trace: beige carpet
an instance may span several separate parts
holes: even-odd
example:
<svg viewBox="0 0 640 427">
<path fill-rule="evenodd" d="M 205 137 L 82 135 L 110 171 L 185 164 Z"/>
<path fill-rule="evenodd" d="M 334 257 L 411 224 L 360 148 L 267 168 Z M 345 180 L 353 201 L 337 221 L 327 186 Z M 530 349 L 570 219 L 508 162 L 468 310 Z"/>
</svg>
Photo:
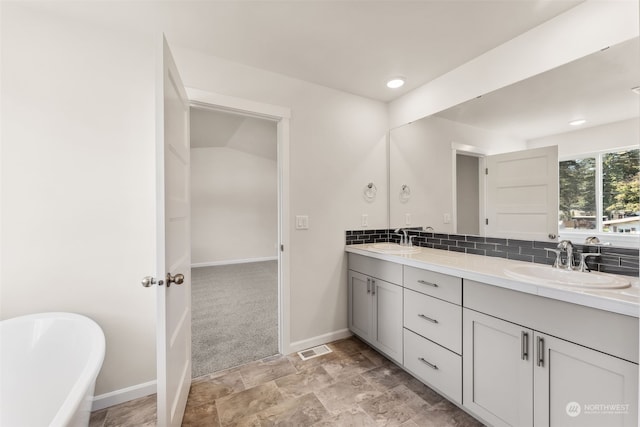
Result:
<svg viewBox="0 0 640 427">
<path fill-rule="evenodd" d="M 262 262 L 198 268 L 192 268 L 192 377 L 194 378 L 273 355 L 278 353 L 277 311 L 277 261 Z"/>
</svg>

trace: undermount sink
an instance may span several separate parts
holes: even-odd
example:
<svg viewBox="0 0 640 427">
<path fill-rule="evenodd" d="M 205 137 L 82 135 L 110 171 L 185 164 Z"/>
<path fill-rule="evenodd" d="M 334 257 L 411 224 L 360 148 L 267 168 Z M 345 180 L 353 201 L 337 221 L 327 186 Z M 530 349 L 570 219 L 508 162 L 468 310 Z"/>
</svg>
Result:
<svg viewBox="0 0 640 427">
<path fill-rule="evenodd" d="M 398 244 L 394 243 L 386 243 L 376 243 L 371 245 L 369 249 L 375 252 L 390 254 L 413 254 L 418 253 L 421 251 L 420 247 L 410 246 L 402 246 Z"/>
<path fill-rule="evenodd" d="M 623 278 L 602 273 L 592 272 L 584 272 L 560 269 L 549 266 L 532 264 L 505 268 L 505 274 L 513 278 L 537 284 L 572 287 L 586 289 L 619 289 L 630 287 L 630 282 Z"/>
</svg>

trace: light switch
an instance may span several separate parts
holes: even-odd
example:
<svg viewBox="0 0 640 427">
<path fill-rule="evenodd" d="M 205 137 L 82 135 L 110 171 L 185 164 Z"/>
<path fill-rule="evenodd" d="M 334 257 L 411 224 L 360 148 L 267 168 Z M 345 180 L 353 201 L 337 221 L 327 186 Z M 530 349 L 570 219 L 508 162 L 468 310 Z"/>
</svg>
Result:
<svg viewBox="0 0 640 427">
<path fill-rule="evenodd" d="M 308 223 L 308 216 L 304 215 L 299 215 L 297 216 L 296 217 L 296 229 L 301 230 L 305 230 L 309 228 Z"/>
<path fill-rule="evenodd" d="M 405 225 L 411 225 L 411 213 L 405 213 Z"/>
<path fill-rule="evenodd" d="M 368 227 L 368 214 L 362 214 L 361 221 L 361 226 L 364 227 Z"/>
<path fill-rule="evenodd" d="M 451 221 L 451 215 L 448 213 L 444 213 L 443 216 L 443 223 L 445 224 L 449 224 Z"/>
</svg>

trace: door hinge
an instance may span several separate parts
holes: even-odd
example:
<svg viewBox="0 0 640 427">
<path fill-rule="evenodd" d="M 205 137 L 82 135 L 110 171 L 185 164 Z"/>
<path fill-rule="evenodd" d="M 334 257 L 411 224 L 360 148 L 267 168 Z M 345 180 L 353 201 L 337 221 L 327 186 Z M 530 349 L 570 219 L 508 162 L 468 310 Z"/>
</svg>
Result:
<svg viewBox="0 0 640 427">
<path fill-rule="evenodd" d="M 284 246 L 282 243 L 280 246 L 280 251 L 283 252 L 284 250 Z"/>
<path fill-rule="evenodd" d="M 485 168 L 485 175 L 488 175 L 488 168 Z"/>
<path fill-rule="evenodd" d="M 489 221 L 487 217 L 485 220 L 485 225 L 488 225 L 489 223 Z"/>
</svg>

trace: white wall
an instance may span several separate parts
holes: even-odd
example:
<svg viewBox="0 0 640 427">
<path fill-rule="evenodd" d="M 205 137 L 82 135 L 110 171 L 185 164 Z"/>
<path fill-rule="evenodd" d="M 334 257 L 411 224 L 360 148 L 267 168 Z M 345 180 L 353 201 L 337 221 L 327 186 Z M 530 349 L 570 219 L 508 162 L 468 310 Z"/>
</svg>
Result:
<svg viewBox="0 0 640 427">
<path fill-rule="evenodd" d="M 586 153 L 590 153 L 632 146 L 638 146 L 640 139 L 640 118 L 633 119 L 597 126 L 587 128 L 527 141 L 527 148 L 535 148 L 553 145 L 558 145 L 558 155 L 560 160 Z"/>
<path fill-rule="evenodd" d="M 521 150 L 526 148 L 525 142 L 482 129 L 473 127 L 437 117 L 429 117 L 392 130 L 390 134 L 390 214 L 392 227 L 405 227 L 405 214 L 411 214 L 411 226 L 430 226 L 439 232 L 452 232 L 454 207 L 453 188 L 453 172 L 454 152 L 451 144 L 474 146 L 486 154 L 496 154 L 502 152 Z M 400 202 L 400 190 L 403 183 L 411 187 L 411 197 L 407 203 Z M 451 223 L 445 224 L 443 216 L 447 212 L 452 218 Z"/>
<path fill-rule="evenodd" d="M 515 38 L 501 45 L 391 102 L 389 110 L 390 120 L 390 127 L 394 128 L 432 114 L 567 63 L 604 48 L 638 36 L 639 32 L 638 18 L 639 12 L 638 0 L 607 1 L 595 0 L 588 0 L 583 3 Z"/>
<path fill-rule="evenodd" d="M 155 271 L 155 221 L 154 46 L 150 40 L 121 33 L 116 29 L 61 19 L 31 9 L 34 5 L 2 2 L 2 135 L 2 242 L 0 315 L 3 319 L 34 312 L 67 311 L 85 314 L 98 322 L 106 334 L 106 356 L 95 392 L 100 394 L 154 380 L 156 376 L 155 351 L 155 288 L 142 288 L 139 280 Z"/>
<path fill-rule="evenodd" d="M 226 147 L 191 148 L 191 255 L 192 265 L 202 265 L 263 258 L 273 258 L 277 256 L 277 164 L 275 160 L 254 155 Z M 276 128 L 273 124 L 273 145 L 276 145 Z"/>
<path fill-rule="evenodd" d="M 345 230 L 360 228 L 361 214 L 369 214 L 369 228 L 387 228 L 386 177 L 386 151 L 387 109 L 385 104 L 280 75 L 200 54 L 191 50 L 174 47 L 173 51 L 185 85 L 193 88 L 280 106 L 291 108 L 290 153 L 290 214 L 292 219 L 297 215 L 309 215 L 309 230 L 294 230 L 294 224 L 284 224 L 289 228 L 291 237 L 290 258 L 291 339 L 294 344 L 319 336 L 347 329 L 347 300 L 346 259 L 344 251 Z M 362 196 L 362 189 L 370 181 L 376 182 L 378 194 L 375 203 L 367 203 Z"/>
</svg>

